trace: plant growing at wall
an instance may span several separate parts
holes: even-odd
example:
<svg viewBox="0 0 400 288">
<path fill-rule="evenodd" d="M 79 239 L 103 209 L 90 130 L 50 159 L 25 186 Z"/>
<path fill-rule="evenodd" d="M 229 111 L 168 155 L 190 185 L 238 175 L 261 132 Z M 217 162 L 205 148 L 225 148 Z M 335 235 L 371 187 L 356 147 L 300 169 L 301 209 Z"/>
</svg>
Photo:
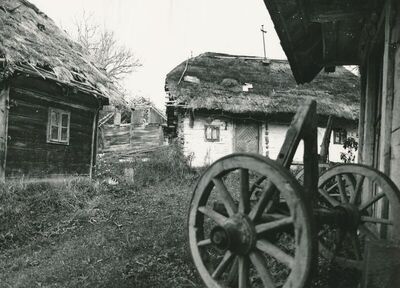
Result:
<svg viewBox="0 0 400 288">
<path fill-rule="evenodd" d="M 341 152 L 340 157 L 341 160 L 345 163 L 351 163 L 355 162 L 356 152 L 358 149 L 358 142 L 352 137 L 348 137 L 344 142 L 343 147 L 345 150 L 345 152 Z"/>
</svg>

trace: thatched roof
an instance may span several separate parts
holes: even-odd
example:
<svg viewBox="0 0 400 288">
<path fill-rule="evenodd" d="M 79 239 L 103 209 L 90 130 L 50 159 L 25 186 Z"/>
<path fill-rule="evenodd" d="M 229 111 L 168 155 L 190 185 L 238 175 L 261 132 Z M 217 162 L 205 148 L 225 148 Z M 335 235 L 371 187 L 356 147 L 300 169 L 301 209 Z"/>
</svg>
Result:
<svg viewBox="0 0 400 288">
<path fill-rule="evenodd" d="M 207 52 L 183 62 L 171 71 L 166 77 L 166 89 L 170 97 L 170 101 L 168 105 L 193 109 L 225 111 L 236 114 L 263 113 L 268 114 L 295 113 L 298 107 L 307 99 L 311 98 L 317 100 L 318 114 L 323 115 L 331 115 L 341 118 L 357 120 L 359 112 L 359 77 L 342 67 L 337 67 L 334 73 L 322 73 L 314 79 L 312 83 L 297 85 L 292 74 L 289 64 L 286 60 L 270 60 L 266 61 L 259 57 L 239 56 Z M 245 83 L 251 84 L 253 88 L 245 93 L 242 88 Z"/>
<path fill-rule="evenodd" d="M 56 26 L 53 20 L 39 10 L 36 6 L 25 0 L 2 0 L 0 3 L 0 60 L 5 58 L 6 67 L 0 78 L 4 78 L 12 76 L 15 71 L 19 71 L 24 72 L 41 77 L 58 81 L 66 85 L 74 86 L 81 90 L 105 99 L 104 97 L 109 98 L 113 104 L 123 104 L 122 96 L 104 72 L 94 65 L 85 54 L 81 46 L 70 39 L 66 33 Z"/>
</svg>

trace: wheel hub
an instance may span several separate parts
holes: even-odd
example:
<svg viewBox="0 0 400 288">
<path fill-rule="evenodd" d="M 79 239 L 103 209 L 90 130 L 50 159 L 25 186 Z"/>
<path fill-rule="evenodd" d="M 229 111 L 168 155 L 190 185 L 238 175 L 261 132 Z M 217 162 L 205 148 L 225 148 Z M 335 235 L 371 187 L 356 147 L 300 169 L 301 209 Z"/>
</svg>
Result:
<svg viewBox="0 0 400 288">
<path fill-rule="evenodd" d="M 218 248 L 222 250 L 229 250 L 237 254 L 243 255 L 248 253 L 255 246 L 256 240 L 256 234 L 254 226 L 251 221 L 246 215 L 240 214 L 236 214 L 231 217 L 221 226 L 217 226 L 212 229 L 210 236 L 211 242 Z"/>
<path fill-rule="evenodd" d="M 361 222 L 361 215 L 358 209 L 355 205 L 349 204 L 343 204 L 335 208 L 338 209 L 338 213 L 340 215 L 339 220 L 339 225 L 346 230 L 351 231 L 357 230 L 357 229 Z"/>
</svg>

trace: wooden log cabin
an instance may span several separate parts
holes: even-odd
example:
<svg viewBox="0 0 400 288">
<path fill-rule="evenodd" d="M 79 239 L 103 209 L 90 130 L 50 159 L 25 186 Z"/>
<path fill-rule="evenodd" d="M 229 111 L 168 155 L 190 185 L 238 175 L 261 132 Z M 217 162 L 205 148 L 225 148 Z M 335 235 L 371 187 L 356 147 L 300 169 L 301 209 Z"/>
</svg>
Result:
<svg viewBox="0 0 400 288">
<path fill-rule="evenodd" d="M 376 168 L 389 175 L 400 188 L 400 1 L 394 0 L 377 1 L 371 0 L 330 1 L 326 0 L 309 0 L 305 1 L 295 0 L 264 0 L 273 21 L 282 46 L 288 58 L 294 77 L 299 84 L 313 81 L 322 70 L 334 71 L 338 65 L 359 65 L 361 73 L 359 131 L 359 162 Z"/>
<path fill-rule="evenodd" d="M 344 153 L 343 142 L 348 136 L 357 139 L 357 128 L 359 109 L 359 77 L 343 67 L 339 67 L 335 73 L 323 73 L 311 84 L 297 85 L 293 77 L 287 60 L 266 59 L 259 57 L 232 55 L 208 52 L 185 61 L 172 70 L 166 77 L 166 88 L 168 96 L 166 132 L 173 138 L 177 138 L 185 155 L 192 157 L 192 165 L 197 167 L 208 165 L 220 158 L 234 152 L 250 152 L 263 154 L 273 159 L 277 157 L 284 140 L 286 132 L 298 107 L 307 99 L 315 99 L 318 103 L 318 142 L 321 146 L 329 115 L 333 117 L 333 132 L 331 136 L 329 151 L 329 160 L 335 162 L 341 162 L 341 153 Z M 302 148 L 299 148 L 294 160 L 298 163 L 303 162 Z"/>
<path fill-rule="evenodd" d="M 96 157 L 96 135 L 99 110 L 109 102 L 109 98 L 118 99 L 118 92 L 103 72 L 90 62 L 80 46 L 72 41 L 52 20 L 32 4 L 24 0 L 5 0 L 0 2 L 0 174 L 0 180 L 19 177 L 30 178 L 48 178 L 81 175 L 91 176 Z"/>
</svg>

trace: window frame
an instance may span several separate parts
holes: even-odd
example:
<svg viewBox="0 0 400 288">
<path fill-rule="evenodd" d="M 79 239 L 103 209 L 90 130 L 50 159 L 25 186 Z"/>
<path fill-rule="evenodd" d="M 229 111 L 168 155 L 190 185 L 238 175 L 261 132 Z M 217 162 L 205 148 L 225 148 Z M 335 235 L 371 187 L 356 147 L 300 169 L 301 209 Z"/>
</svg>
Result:
<svg viewBox="0 0 400 288">
<path fill-rule="evenodd" d="M 343 145 L 345 142 L 347 138 L 347 130 L 342 128 L 337 128 L 339 129 L 333 129 L 333 144 Z M 336 135 L 339 135 L 339 141 L 335 140 L 337 139 Z"/>
<path fill-rule="evenodd" d="M 216 125 L 204 125 L 204 133 L 205 141 L 208 142 L 220 142 L 220 127 Z M 210 139 L 207 135 L 207 130 L 210 129 L 211 129 L 211 137 Z M 213 134 L 214 130 L 216 134 L 216 136 L 217 137 L 213 138 L 214 132 Z"/>
<path fill-rule="evenodd" d="M 70 135 L 70 119 L 71 115 L 70 111 L 68 111 L 56 108 L 50 107 L 48 111 L 47 132 L 47 143 L 69 145 Z M 53 112 L 59 114 L 59 119 L 58 123 L 55 123 L 58 125 L 53 125 L 52 121 L 52 117 L 51 117 Z M 57 127 L 57 139 L 52 138 L 51 135 L 52 131 L 52 127 Z M 67 129 L 67 135 L 66 140 L 62 140 L 62 131 L 63 127 Z M 67 126 L 62 126 L 62 121 L 63 115 L 67 115 Z"/>
</svg>

